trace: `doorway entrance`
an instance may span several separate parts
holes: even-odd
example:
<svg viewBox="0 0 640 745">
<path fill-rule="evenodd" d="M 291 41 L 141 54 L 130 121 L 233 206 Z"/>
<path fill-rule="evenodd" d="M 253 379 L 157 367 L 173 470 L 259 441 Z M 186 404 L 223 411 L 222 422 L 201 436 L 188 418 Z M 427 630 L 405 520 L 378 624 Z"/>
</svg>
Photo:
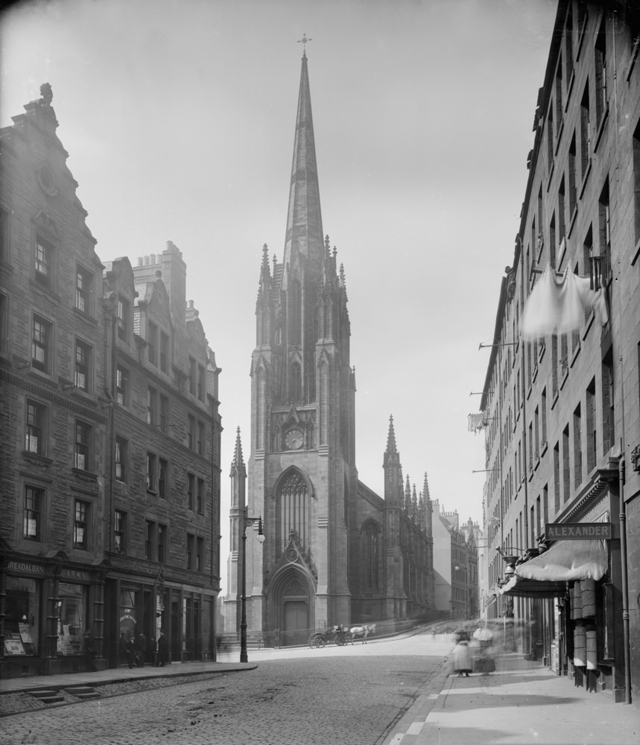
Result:
<svg viewBox="0 0 640 745">
<path fill-rule="evenodd" d="M 297 645 L 306 643 L 310 633 L 309 626 L 309 608 L 306 600 L 285 600 L 283 610 L 283 645 Z"/>
</svg>

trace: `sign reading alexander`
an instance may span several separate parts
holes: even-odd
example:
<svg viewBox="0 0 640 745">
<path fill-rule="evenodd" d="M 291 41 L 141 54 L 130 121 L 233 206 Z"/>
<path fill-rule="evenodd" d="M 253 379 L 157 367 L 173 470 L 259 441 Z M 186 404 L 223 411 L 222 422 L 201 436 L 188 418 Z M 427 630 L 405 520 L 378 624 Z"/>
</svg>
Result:
<svg viewBox="0 0 640 745">
<path fill-rule="evenodd" d="M 612 539 L 612 523 L 604 522 L 597 523 L 567 523 L 547 524 L 546 529 L 545 538 L 552 540 L 565 540 Z"/>
</svg>

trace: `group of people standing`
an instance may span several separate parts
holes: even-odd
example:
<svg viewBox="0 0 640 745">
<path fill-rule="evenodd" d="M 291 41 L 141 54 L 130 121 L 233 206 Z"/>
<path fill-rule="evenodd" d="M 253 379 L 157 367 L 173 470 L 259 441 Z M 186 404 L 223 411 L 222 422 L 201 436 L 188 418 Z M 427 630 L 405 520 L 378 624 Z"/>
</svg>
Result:
<svg viewBox="0 0 640 745">
<path fill-rule="evenodd" d="M 120 660 L 127 662 L 129 668 L 138 667 L 144 667 L 145 661 L 149 647 L 146 637 L 142 632 L 134 639 L 131 634 L 121 632 L 118 644 Z M 157 640 L 153 639 L 151 643 L 151 648 L 153 652 L 153 665 L 157 667 L 164 666 L 168 658 L 168 644 L 164 633 L 160 629 Z M 83 635 L 84 654 L 87 671 L 97 672 L 95 640 L 90 629 L 87 629 Z"/>
<path fill-rule="evenodd" d="M 144 634 L 140 633 L 134 640 L 131 635 L 121 632 L 119 644 L 120 657 L 128 663 L 129 668 L 138 667 L 143 667 L 148 647 L 147 640 Z M 152 648 L 154 655 L 153 665 L 157 667 L 164 666 L 167 660 L 168 645 L 164 632 L 160 629 L 157 640 L 152 640 Z"/>
<path fill-rule="evenodd" d="M 455 645 L 452 656 L 453 672 L 459 675 L 468 677 L 474 671 L 483 674 L 487 674 L 495 671 L 495 662 L 490 653 L 493 642 L 493 635 L 486 625 L 481 625 L 473 634 L 473 641 L 466 630 L 462 629 L 455 633 Z M 476 647 L 476 654 L 472 656 L 471 643 Z"/>
</svg>

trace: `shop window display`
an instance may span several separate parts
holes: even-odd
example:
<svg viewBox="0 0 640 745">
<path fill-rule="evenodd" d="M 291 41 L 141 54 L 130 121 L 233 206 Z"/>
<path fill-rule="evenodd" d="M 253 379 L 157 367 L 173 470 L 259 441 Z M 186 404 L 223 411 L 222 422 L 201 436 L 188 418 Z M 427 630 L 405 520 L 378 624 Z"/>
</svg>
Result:
<svg viewBox="0 0 640 745">
<path fill-rule="evenodd" d="M 5 639 L 4 644 L 6 656 L 34 656 L 38 654 L 39 619 L 39 581 L 34 579 L 7 577 L 5 632 Z"/>
<path fill-rule="evenodd" d="M 119 629 L 121 634 L 125 633 L 125 637 L 135 640 L 137 635 L 136 633 L 137 619 L 137 608 L 138 594 L 136 590 L 121 589 L 120 598 L 120 605 L 121 611 Z"/>
<path fill-rule="evenodd" d="M 86 610 L 87 606 L 87 588 L 81 585 L 59 582 L 59 602 L 57 654 L 63 656 L 78 655 L 82 653 L 83 645 L 83 632 L 87 624 Z"/>
</svg>

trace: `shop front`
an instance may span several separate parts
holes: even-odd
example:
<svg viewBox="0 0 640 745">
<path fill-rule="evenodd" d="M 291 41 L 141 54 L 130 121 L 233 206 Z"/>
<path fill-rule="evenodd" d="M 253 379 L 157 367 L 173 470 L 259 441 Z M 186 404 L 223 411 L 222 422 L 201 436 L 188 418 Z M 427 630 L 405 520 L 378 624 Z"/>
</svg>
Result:
<svg viewBox="0 0 640 745">
<path fill-rule="evenodd" d="M 21 557 L 17 555 L 3 557 L 0 579 L 0 634 L 2 638 L 2 678 L 84 671 L 95 665 L 99 669 L 105 666 L 102 654 L 104 568 L 76 564 L 60 551 L 45 558 Z M 88 649 L 94 650 L 89 660 Z"/>
<path fill-rule="evenodd" d="M 598 522 L 549 524 L 545 535 L 556 542 L 533 559 L 516 564 L 514 573 L 501 589 L 503 596 L 529 599 L 532 610 L 536 608 L 536 619 L 530 618 L 540 630 L 537 635 L 542 653 L 540 659 L 558 674 L 568 674 L 576 685 L 593 691 L 618 689 L 620 673 L 620 650 L 616 648 L 616 614 L 614 606 L 615 587 L 617 576 L 612 524 L 608 520 L 608 513 L 604 513 Z"/>
<path fill-rule="evenodd" d="M 122 576 L 111 576 L 106 583 L 107 614 L 106 619 L 105 648 L 109 667 L 118 667 L 128 663 L 123 645 L 130 642 L 142 652 L 145 664 L 155 664 L 159 662 L 158 652 L 166 663 L 215 659 L 215 652 L 213 618 L 215 606 L 215 598 L 212 592 L 199 587 L 178 584 L 161 578 L 146 581 L 123 574 Z"/>
</svg>

